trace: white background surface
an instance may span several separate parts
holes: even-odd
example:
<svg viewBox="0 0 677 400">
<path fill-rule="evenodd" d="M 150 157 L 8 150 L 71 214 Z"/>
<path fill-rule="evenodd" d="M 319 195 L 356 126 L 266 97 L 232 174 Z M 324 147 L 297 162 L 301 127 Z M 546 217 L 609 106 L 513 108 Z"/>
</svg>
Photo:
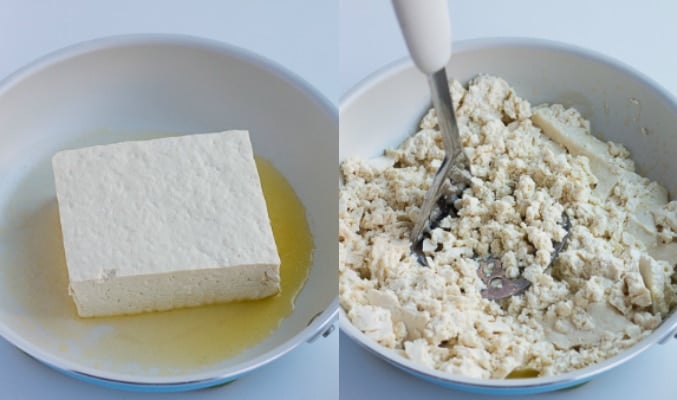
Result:
<svg viewBox="0 0 677 400">
<path fill-rule="evenodd" d="M 248 49 L 281 64 L 307 81 L 336 104 L 339 96 L 338 72 L 338 4 L 337 0 L 314 0 L 179 1 L 144 0 L 76 1 L 0 0 L 0 79 L 48 52 L 82 41 L 109 35 L 136 33 L 179 33 L 219 40 Z M 338 399 L 338 335 L 334 333 L 311 344 L 305 344 L 278 360 L 227 386 L 182 394 L 161 394 L 131 393 L 102 388 L 66 377 L 40 364 L 0 339 L 0 399 L 176 399 L 180 398 L 201 399 Z"/>
<path fill-rule="evenodd" d="M 641 2 L 608 0 L 602 1 L 570 0 L 566 2 L 531 0 L 500 1 L 496 0 L 452 0 L 450 6 L 453 17 L 453 35 L 456 40 L 497 36 L 519 36 L 552 39 L 585 47 L 618 59 L 648 75 L 673 94 L 677 96 L 677 25 L 673 22 L 677 12 L 677 3 L 667 0 L 660 2 L 650 0 Z M 342 94 L 376 70 L 393 61 L 405 57 L 407 53 L 388 0 L 340 0 L 339 37 L 340 60 L 339 69 Z M 531 399 L 649 399 L 677 399 L 677 340 L 670 340 L 666 344 L 654 347 L 628 363 L 584 386 L 571 391 L 530 396 Z M 340 334 L 340 381 L 341 397 L 345 399 L 490 399 L 496 396 L 468 394 L 435 386 L 412 377 L 376 358 L 356 345 L 347 336 Z"/>
</svg>

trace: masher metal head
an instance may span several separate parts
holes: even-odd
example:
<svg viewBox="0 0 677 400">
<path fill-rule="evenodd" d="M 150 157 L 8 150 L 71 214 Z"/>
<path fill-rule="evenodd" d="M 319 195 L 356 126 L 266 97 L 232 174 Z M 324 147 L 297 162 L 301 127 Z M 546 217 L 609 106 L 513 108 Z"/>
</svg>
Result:
<svg viewBox="0 0 677 400">
<path fill-rule="evenodd" d="M 445 156 L 440 167 L 436 173 L 425 197 L 410 237 L 413 248 L 420 246 L 425 232 L 429 231 L 434 224 L 449 214 L 448 208 L 460 195 L 469 182 L 471 176 L 468 167 L 468 160 L 463 150 L 449 89 L 449 84 L 445 70 L 441 69 L 428 77 L 434 106 L 436 111 L 440 130 L 445 152 Z M 444 183 L 450 180 L 454 190 L 450 193 L 446 193 Z"/>
</svg>

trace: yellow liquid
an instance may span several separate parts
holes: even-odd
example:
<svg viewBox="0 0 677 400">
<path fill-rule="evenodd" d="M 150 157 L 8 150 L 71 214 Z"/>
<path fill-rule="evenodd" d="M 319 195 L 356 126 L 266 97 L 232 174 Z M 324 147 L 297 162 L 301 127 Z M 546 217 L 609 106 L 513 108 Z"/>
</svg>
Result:
<svg viewBox="0 0 677 400">
<path fill-rule="evenodd" d="M 16 291 L 14 298 L 18 299 L 20 313 L 29 317 L 19 322 L 30 335 L 35 334 L 38 340 L 64 354 L 66 358 L 85 359 L 93 368 L 102 367 L 115 370 L 129 370 L 127 366 L 160 374 L 192 370 L 229 358 L 266 339 L 293 310 L 294 300 L 301 289 L 310 271 L 313 243 L 303 206 L 288 182 L 268 161 L 258 158 L 256 161 L 281 262 L 281 293 L 263 300 L 228 303 L 127 316 L 96 318 L 79 318 L 67 293 L 67 275 L 56 205 L 53 198 L 27 220 L 24 227 L 15 231 L 11 236 L 0 234 L 2 244 L 17 250 L 0 261 L 10 287 Z"/>
<path fill-rule="evenodd" d="M 526 369 L 516 369 L 510 372 L 511 373 L 506 376 L 506 379 L 513 379 L 532 378 L 540 376 L 540 372 L 534 369 L 528 368 L 524 368 Z"/>
<path fill-rule="evenodd" d="M 227 303 L 168 311 L 128 316 L 98 318 L 90 320 L 82 319 L 85 323 L 110 325 L 115 329 L 107 335 L 103 335 L 96 345 L 88 349 L 88 356 L 109 361 L 133 362 L 139 365 L 166 368 L 183 368 L 208 364 L 230 357 L 262 341 L 276 329 L 282 320 L 292 312 L 294 300 L 304 284 L 310 270 L 313 244 L 303 206 L 286 179 L 267 161 L 257 157 L 257 165 L 281 262 L 281 293 L 263 300 Z"/>
</svg>

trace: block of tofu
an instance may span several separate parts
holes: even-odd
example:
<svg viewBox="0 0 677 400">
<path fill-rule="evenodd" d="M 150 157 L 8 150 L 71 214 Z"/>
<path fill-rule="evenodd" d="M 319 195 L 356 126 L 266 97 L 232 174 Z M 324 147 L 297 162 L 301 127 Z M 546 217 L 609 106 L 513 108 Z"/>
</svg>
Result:
<svg viewBox="0 0 677 400">
<path fill-rule="evenodd" d="M 279 258 L 248 132 L 244 131 L 229 131 L 114 144 L 62 151 L 54 155 L 52 162 L 70 285 L 69 290 L 81 317 L 140 313 L 229 301 L 261 298 L 276 294 L 280 291 Z"/>
</svg>

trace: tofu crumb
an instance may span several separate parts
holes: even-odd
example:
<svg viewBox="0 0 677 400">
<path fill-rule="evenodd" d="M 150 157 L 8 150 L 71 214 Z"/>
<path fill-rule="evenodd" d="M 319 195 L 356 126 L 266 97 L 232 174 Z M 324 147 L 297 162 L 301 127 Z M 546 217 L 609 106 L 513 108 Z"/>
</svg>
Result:
<svg viewBox="0 0 677 400">
<path fill-rule="evenodd" d="M 431 109 L 420 122 L 419 130 L 395 149 L 387 149 L 377 163 L 351 157 L 340 165 L 343 182 L 339 192 L 339 301 L 353 324 L 374 340 L 424 366 L 476 378 L 504 378 L 514 370 L 536 370 L 543 376 L 565 373 L 605 360 L 648 336 L 677 304 L 677 201 L 668 202 L 667 192 L 658 184 L 636 174 L 630 152 L 619 143 L 604 142 L 592 136 L 590 124 L 576 109 L 546 104 L 533 107 L 502 78 L 481 74 L 465 86 L 455 81 L 449 83 L 463 145 L 474 177 L 456 205 L 458 216 L 445 218 L 422 245 L 430 267 L 421 267 L 410 253 L 409 235 L 425 195 L 444 154 L 435 111 Z M 481 298 L 483 284 L 477 274 L 478 260 L 489 255 L 500 256 L 509 276 L 521 275 L 533 283 L 524 294 L 498 301 Z M 549 268 L 554 242 L 561 241 L 566 233 L 559 223 L 563 212 L 568 214 L 572 226 L 566 248 Z"/>
</svg>

